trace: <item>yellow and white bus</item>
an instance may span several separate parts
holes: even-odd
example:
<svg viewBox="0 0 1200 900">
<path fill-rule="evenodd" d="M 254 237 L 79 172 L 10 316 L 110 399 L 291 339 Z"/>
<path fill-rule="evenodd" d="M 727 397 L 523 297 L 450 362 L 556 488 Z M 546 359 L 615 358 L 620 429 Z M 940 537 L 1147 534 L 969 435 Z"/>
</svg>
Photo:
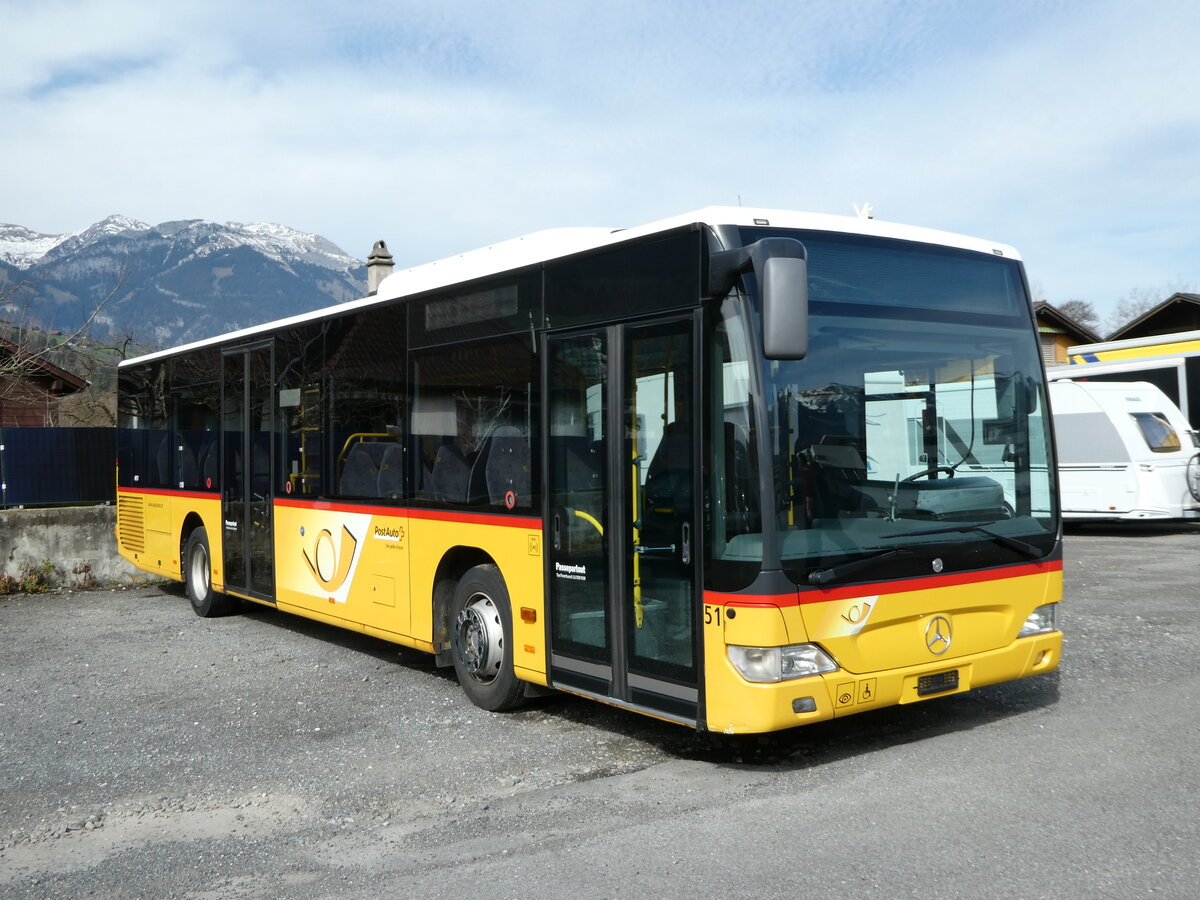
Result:
<svg viewBox="0 0 1200 900">
<path fill-rule="evenodd" d="M 700 729 L 728 733 L 767 732 L 1050 671 L 1060 659 L 1061 536 L 1044 376 L 1022 264 L 1011 247 L 874 220 L 737 208 L 711 208 L 631 230 L 575 229 L 537 234 L 386 276 L 368 298 L 131 360 L 121 365 L 117 535 L 122 554 L 143 570 L 182 581 L 199 616 L 224 615 L 245 602 L 263 604 L 430 652 L 455 670 L 470 700 L 489 710 L 511 708 L 534 691 L 562 690 Z"/>
</svg>

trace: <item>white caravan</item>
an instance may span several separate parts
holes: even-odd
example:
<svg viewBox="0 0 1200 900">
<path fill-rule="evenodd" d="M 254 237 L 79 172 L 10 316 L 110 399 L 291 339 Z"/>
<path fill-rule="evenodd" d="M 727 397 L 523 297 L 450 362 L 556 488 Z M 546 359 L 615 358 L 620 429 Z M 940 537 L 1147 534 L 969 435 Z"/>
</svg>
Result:
<svg viewBox="0 0 1200 900">
<path fill-rule="evenodd" d="M 1084 382 L 1060 378 L 1049 385 L 1057 454 L 1062 513 L 1065 519 L 1107 519 L 1138 520 L 1200 518 L 1200 440 L 1179 409 L 1158 387 L 1146 382 Z"/>
</svg>

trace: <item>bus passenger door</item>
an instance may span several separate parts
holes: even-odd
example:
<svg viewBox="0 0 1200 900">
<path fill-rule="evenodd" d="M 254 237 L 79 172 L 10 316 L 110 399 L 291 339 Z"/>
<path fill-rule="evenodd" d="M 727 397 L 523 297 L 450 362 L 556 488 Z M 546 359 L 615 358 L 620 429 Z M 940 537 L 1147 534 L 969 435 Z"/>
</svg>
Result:
<svg viewBox="0 0 1200 900">
<path fill-rule="evenodd" d="M 546 530 L 552 681 L 556 686 L 600 697 L 689 723 L 698 717 L 697 620 L 697 561 L 700 555 L 696 464 L 700 407 L 696 399 L 695 320 L 690 316 L 642 325 L 622 325 L 548 337 L 546 359 L 546 423 L 549 496 Z"/>
<path fill-rule="evenodd" d="M 223 357 L 222 424 L 222 538 L 225 586 L 235 592 L 269 600 L 273 599 L 274 589 L 272 478 L 272 353 L 270 343 L 225 352 Z"/>
</svg>

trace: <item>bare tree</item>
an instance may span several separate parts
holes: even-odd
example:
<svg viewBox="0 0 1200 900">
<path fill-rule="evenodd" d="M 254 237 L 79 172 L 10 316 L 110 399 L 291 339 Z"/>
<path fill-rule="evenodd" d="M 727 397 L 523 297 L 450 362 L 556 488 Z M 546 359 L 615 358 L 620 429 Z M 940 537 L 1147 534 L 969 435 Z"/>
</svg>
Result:
<svg viewBox="0 0 1200 900">
<path fill-rule="evenodd" d="M 1136 288 L 1131 290 L 1119 300 L 1109 316 L 1106 333 L 1111 334 L 1177 293 L 1190 293 L 1196 290 L 1195 282 L 1188 282 L 1181 279 L 1177 279 L 1160 287 L 1148 288 Z"/>
<path fill-rule="evenodd" d="M 1073 299 L 1055 305 L 1058 310 L 1081 324 L 1093 330 L 1098 330 L 1100 326 L 1100 316 L 1091 302 L 1079 299 Z"/>
<path fill-rule="evenodd" d="M 117 423 L 117 364 L 128 356 L 135 342 L 131 333 L 103 341 L 81 340 L 72 348 L 69 357 L 64 355 L 64 367 L 87 382 L 87 388 L 61 399 L 59 409 L 59 424 L 66 426 L 93 427 L 111 427 Z"/>
</svg>

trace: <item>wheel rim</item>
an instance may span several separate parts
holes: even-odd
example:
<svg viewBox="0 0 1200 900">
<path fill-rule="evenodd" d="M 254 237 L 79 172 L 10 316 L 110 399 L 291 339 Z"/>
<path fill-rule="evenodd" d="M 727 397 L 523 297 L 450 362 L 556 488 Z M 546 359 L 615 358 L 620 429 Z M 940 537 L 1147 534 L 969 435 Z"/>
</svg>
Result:
<svg viewBox="0 0 1200 900">
<path fill-rule="evenodd" d="M 189 584 L 192 590 L 193 597 L 198 600 L 202 600 L 208 593 L 210 576 L 207 550 L 202 544 L 198 544 L 193 550 L 189 563 Z"/>
<path fill-rule="evenodd" d="M 494 601 L 487 594 L 477 593 L 471 596 L 457 618 L 455 632 L 455 647 L 458 658 L 468 673 L 480 684 L 490 684 L 499 674 L 503 660 L 503 626 Z"/>
<path fill-rule="evenodd" d="M 1187 476 L 1188 488 L 1194 499 L 1200 500 L 1200 454 L 1196 454 L 1189 462 L 1187 468 Z"/>
</svg>

